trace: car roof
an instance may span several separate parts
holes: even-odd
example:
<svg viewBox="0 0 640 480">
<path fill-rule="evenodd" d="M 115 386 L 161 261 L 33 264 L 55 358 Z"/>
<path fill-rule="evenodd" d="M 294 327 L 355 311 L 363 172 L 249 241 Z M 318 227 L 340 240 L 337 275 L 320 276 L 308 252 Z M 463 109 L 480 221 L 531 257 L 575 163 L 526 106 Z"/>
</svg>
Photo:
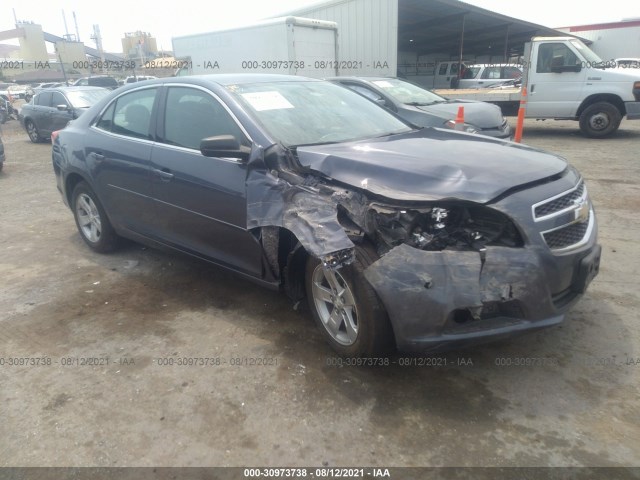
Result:
<svg viewBox="0 0 640 480">
<path fill-rule="evenodd" d="M 92 86 L 65 86 L 61 87 L 51 87 L 42 89 L 39 94 L 44 92 L 51 91 L 69 92 L 74 91 L 92 91 L 99 90 L 101 91 L 106 89 L 102 87 Z"/>
<path fill-rule="evenodd" d="M 169 82 L 203 84 L 201 83 L 217 84 L 223 86 L 242 84 L 267 83 L 274 82 L 311 82 L 320 80 L 301 76 L 274 74 L 262 74 L 256 73 L 254 74 L 221 74 L 195 75 L 175 77 L 168 77 L 150 80 L 145 81 L 147 85 L 159 84 Z M 139 88 L 139 84 L 130 84 L 121 88 Z"/>
<path fill-rule="evenodd" d="M 361 81 L 366 82 L 396 80 L 407 81 L 403 79 L 395 77 L 361 76 L 342 76 L 338 77 L 329 77 L 325 80 L 334 81 L 346 80 L 355 81 Z"/>
</svg>

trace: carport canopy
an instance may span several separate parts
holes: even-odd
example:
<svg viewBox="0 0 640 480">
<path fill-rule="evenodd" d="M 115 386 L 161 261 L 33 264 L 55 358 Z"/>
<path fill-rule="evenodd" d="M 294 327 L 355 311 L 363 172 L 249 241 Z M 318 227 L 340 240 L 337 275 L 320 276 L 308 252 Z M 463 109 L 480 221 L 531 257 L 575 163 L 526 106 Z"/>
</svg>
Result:
<svg viewBox="0 0 640 480">
<path fill-rule="evenodd" d="M 456 0 L 398 0 L 398 50 L 415 53 L 419 56 L 436 54 L 449 56 L 452 60 L 460 58 L 473 60 L 477 56 L 490 56 L 492 62 L 506 61 L 523 54 L 525 43 L 535 36 L 568 36 L 565 32 L 500 14 Z M 590 41 L 582 39 L 589 45 Z"/>
</svg>

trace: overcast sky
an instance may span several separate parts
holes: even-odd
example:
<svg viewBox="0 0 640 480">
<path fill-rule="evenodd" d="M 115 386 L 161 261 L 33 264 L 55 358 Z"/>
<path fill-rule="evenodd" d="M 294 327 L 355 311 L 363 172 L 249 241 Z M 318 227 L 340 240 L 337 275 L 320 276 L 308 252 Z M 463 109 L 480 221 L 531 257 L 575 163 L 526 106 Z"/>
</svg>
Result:
<svg viewBox="0 0 640 480">
<path fill-rule="evenodd" d="M 72 13 L 76 13 L 80 38 L 89 46 L 94 46 L 91 36 L 93 24 L 99 24 L 105 50 L 120 53 L 122 49 L 120 40 L 124 32 L 143 31 L 148 32 L 157 39 L 158 48 L 171 49 L 171 37 L 233 27 L 280 14 L 308 5 L 320 3 L 316 0 L 208 0 L 176 0 L 168 2 L 156 2 L 148 0 L 116 0 L 98 1 L 76 0 L 2 0 L 0 11 L 0 32 L 14 28 L 14 8 L 18 20 L 32 21 L 43 26 L 44 31 L 62 36 L 65 32 L 62 10 L 65 11 L 69 33 L 76 33 Z M 536 0 L 532 2 L 517 0 L 467 0 L 471 4 L 510 16 L 551 27 L 618 21 L 624 18 L 640 17 L 640 9 L 634 8 L 635 2 L 627 0 L 609 0 L 605 3 L 568 0 Z"/>
</svg>

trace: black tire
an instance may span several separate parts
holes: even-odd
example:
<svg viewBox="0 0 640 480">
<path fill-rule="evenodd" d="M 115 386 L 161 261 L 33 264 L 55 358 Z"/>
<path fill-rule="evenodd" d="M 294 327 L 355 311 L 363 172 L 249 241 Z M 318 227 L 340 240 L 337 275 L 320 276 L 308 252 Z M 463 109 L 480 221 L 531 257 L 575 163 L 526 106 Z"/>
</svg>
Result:
<svg viewBox="0 0 640 480">
<path fill-rule="evenodd" d="M 591 138 L 602 138 L 613 134 L 618 128 L 622 119 L 622 115 L 617 107 L 607 102 L 598 102 L 587 107 L 580 116 L 579 120 L 580 128 L 584 135 Z"/>
<path fill-rule="evenodd" d="M 321 332 L 333 349 L 340 355 L 346 357 L 374 357 L 388 355 L 395 347 L 395 341 L 390 321 L 384 307 L 373 289 L 366 280 L 363 271 L 378 258 L 372 249 L 356 245 L 356 258 L 353 263 L 334 272 L 340 285 L 348 287 L 338 301 L 340 306 L 336 306 L 335 294 L 331 300 L 321 298 L 321 294 L 328 295 L 336 290 L 331 288 L 327 275 L 317 258 L 309 257 L 307 262 L 305 276 L 305 284 L 308 302 L 314 319 Z M 333 332 L 329 326 L 333 313 L 337 314 L 338 322 L 334 322 Z M 355 329 L 347 328 L 349 324 L 355 325 Z M 352 302 L 349 297 L 353 298 L 353 306 L 348 305 Z M 339 323 L 339 329 L 335 328 L 335 323 Z"/>
<path fill-rule="evenodd" d="M 25 121 L 25 128 L 31 141 L 34 143 L 39 143 L 43 141 L 43 139 L 40 135 L 38 131 L 36 126 L 33 121 L 29 119 Z"/>
<path fill-rule="evenodd" d="M 1 113 L 0 111 L 0 124 L 2 124 L 6 123 L 8 117 L 6 112 L 2 111 Z"/>
<path fill-rule="evenodd" d="M 75 221 L 80 235 L 87 245 L 96 252 L 105 253 L 112 251 L 118 246 L 119 238 L 115 232 L 98 198 L 86 182 L 79 182 L 73 190 L 71 203 Z"/>
</svg>

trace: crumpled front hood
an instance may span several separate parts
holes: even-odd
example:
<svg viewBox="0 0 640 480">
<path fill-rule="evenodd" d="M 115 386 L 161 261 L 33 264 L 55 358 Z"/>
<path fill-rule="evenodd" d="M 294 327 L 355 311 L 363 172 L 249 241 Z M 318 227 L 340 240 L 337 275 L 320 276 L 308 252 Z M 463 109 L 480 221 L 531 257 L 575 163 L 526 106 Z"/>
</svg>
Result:
<svg viewBox="0 0 640 480">
<path fill-rule="evenodd" d="M 464 107 L 464 122 L 483 129 L 500 127 L 502 125 L 503 117 L 501 110 L 498 106 L 484 102 L 469 101 L 461 100 L 451 100 L 445 103 L 441 103 L 425 106 L 420 106 L 416 108 L 432 114 L 453 119 L 457 116 L 458 109 L 460 106 Z"/>
<path fill-rule="evenodd" d="M 300 164 L 340 182 L 395 200 L 429 201 L 447 199 L 455 199 L 486 203 L 514 187 L 546 178 L 562 172 L 568 167 L 566 161 L 559 156 L 516 144 L 470 134 L 466 134 L 439 129 L 427 128 L 413 132 L 364 141 L 303 147 L 298 147 L 297 153 Z"/>
</svg>

